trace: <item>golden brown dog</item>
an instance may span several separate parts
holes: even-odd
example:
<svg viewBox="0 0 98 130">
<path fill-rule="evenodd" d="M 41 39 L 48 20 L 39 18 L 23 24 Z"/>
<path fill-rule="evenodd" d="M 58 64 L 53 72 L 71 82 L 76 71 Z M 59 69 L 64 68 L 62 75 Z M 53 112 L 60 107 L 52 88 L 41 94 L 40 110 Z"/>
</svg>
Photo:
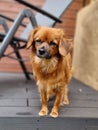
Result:
<svg viewBox="0 0 98 130">
<path fill-rule="evenodd" d="M 69 104 L 68 95 L 68 88 L 67 88 L 69 80 L 71 79 L 72 72 L 71 57 L 70 53 L 72 50 L 72 42 L 69 41 L 71 40 L 66 39 L 66 36 L 63 30 L 61 29 L 52 28 L 42 27 L 38 27 L 31 31 L 27 45 L 27 48 L 30 48 L 32 45 L 31 58 L 32 68 L 35 79 L 37 82 L 37 83 L 41 97 L 42 105 L 42 107 L 39 113 L 40 116 L 43 116 L 48 114 L 48 109 L 47 107 L 48 101 L 50 97 L 55 95 L 55 100 L 54 105 L 50 114 L 53 117 L 57 117 L 58 115 L 59 108 L 62 101 L 63 101 L 64 104 Z"/>
</svg>

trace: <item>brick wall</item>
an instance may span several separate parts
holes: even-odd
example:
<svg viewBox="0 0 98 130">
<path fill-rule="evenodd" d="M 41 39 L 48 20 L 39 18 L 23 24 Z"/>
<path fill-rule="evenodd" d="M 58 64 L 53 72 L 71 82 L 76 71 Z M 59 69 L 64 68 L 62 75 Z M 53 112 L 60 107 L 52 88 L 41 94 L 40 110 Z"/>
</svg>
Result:
<svg viewBox="0 0 98 130">
<path fill-rule="evenodd" d="M 55 27 L 63 28 L 66 32 L 69 37 L 73 38 L 74 36 L 75 27 L 76 17 L 78 10 L 80 10 L 82 8 L 83 0 L 73 0 L 73 1 L 69 7 L 68 8 L 66 12 L 64 12 L 64 13 L 61 17 L 61 18 L 63 22 L 62 24 L 56 24 Z M 25 7 L 11 0 L 0 0 L 0 13 L 10 16 L 13 18 L 15 18 L 17 16 L 18 12 L 24 8 L 25 8 Z M 21 72 L 21 68 L 17 61 L 10 59 L 6 58 L 2 58 L 0 61 L 0 73 L 1 71 L 4 72 Z M 33 3 L 40 7 L 41 7 L 45 0 L 33 0 Z M 27 50 L 23 49 L 22 51 L 21 49 L 21 53 L 23 57 L 28 58 Z M 28 69 L 31 71 L 30 65 L 31 66 L 29 62 L 26 63 Z M 10 49 L 11 49 L 10 47 L 7 49 L 8 53 Z M 30 2 L 32 2 L 32 0 L 27 0 Z M 2 29 L 3 28 L 0 28 L 0 32 Z M 10 26 L 11 26 L 10 22 L 9 25 Z"/>
</svg>

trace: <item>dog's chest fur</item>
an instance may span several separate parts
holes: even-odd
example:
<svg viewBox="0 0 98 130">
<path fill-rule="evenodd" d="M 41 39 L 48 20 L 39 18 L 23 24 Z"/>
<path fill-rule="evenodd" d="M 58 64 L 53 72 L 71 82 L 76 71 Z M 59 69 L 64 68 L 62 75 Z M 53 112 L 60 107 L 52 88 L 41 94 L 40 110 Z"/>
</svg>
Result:
<svg viewBox="0 0 98 130">
<path fill-rule="evenodd" d="M 49 74 L 53 72 L 57 67 L 58 63 L 58 59 L 55 57 L 54 57 L 50 59 L 42 59 L 36 56 L 35 55 L 34 60 L 37 65 L 39 65 L 41 73 L 45 74 Z"/>
<path fill-rule="evenodd" d="M 41 83 L 46 84 L 54 84 L 58 82 L 60 82 L 60 80 L 64 79 L 65 75 L 65 73 L 63 65 L 61 66 L 62 63 L 60 62 L 63 62 L 56 57 L 52 57 L 51 59 L 46 59 L 40 58 L 35 55 L 32 62 L 33 67 L 33 71 L 34 75 L 35 76 L 37 81 L 39 80 Z"/>
</svg>

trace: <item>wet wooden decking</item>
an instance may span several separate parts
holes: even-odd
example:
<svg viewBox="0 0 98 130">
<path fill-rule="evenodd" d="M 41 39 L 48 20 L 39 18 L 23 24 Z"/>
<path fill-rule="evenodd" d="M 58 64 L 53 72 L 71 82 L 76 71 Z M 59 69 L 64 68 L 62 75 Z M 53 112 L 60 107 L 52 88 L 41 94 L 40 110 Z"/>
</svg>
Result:
<svg viewBox="0 0 98 130">
<path fill-rule="evenodd" d="M 40 111 L 41 104 L 37 87 L 35 82 L 33 79 L 30 81 L 26 81 L 23 74 L 16 74 L 14 73 L 10 74 L 4 73 L 0 73 L 0 130 L 2 125 L 2 130 L 32 130 L 37 130 L 37 129 L 41 130 L 43 129 L 52 130 L 56 129 L 57 130 L 64 130 L 66 127 L 66 130 L 98 130 L 98 92 L 87 86 L 86 86 L 73 78 L 70 83 L 69 86 L 69 94 L 70 104 L 67 106 L 61 106 L 59 113 L 59 117 L 55 119 L 50 117 L 49 115 L 45 117 L 39 117 L 38 115 L 39 109 Z M 49 106 L 49 112 L 50 112 L 53 105 L 54 98 L 49 103 L 48 108 Z"/>
</svg>

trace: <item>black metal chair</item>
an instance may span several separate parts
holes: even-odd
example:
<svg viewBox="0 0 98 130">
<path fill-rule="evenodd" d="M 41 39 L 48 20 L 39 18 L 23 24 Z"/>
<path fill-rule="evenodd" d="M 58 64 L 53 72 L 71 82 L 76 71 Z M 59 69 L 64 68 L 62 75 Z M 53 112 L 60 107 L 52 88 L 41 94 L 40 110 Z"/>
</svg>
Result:
<svg viewBox="0 0 98 130">
<path fill-rule="evenodd" d="M 67 8 L 72 1 L 73 0 L 46 0 L 45 4 L 43 5 L 42 9 L 39 8 L 23 0 L 14 0 L 16 1 L 20 3 L 20 4 L 24 4 L 25 6 L 31 8 L 29 9 L 25 9 L 19 13 L 16 19 L 14 20 L 10 18 L 6 17 L 2 15 L 0 15 L 0 17 L 3 17 L 0 20 L 1 21 L 0 24 L 2 24 L 5 30 L 5 33 L 0 32 L 0 42 L 1 40 L 0 49 L 0 58 L 2 58 L 6 56 L 10 58 L 12 58 L 11 56 L 11 53 L 6 55 L 5 52 L 9 44 L 13 48 L 14 52 L 15 53 L 17 58 L 13 58 L 14 59 L 18 60 L 20 64 L 27 79 L 30 79 L 30 77 L 23 60 L 21 56 L 20 57 L 19 49 L 21 49 L 25 48 L 28 37 L 30 31 L 37 26 L 48 26 L 52 27 L 57 22 L 61 23 L 62 21 L 59 19 L 61 15 Z M 20 37 L 15 37 L 15 34 L 17 30 L 20 25 L 24 26 L 26 28 Z M 25 17 L 29 18 L 30 22 L 31 23 L 27 25 L 27 27 L 23 24 L 22 23 L 22 22 Z M 9 20 L 13 22 L 13 24 L 10 29 L 8 27 L 5 20 L 3 19 L 5 19 Z M 36 16 L 33 13 L 31 9 L 36 10 L 38 12 Z M 23 43 L 25 44 L 21 44 L 21 42 Z"/>
<path fill-rule="evenodd" d="M 11 40 L 10 45 L 13 49 L 13 51 L 12 52 L 7 54 L 3 54 L 2 57 L 7 57 L 15 60 L 19 60 L 18 61 L 25 75 L 28 80 L 30 79 L 30 77 L 27 71 L 27 69 L 24 63 L 24 61 L 21 56 L 19 50 L 19 49 L 23 49 L 26 45 L 26 41 L 21 40 L 25 43 L 21 45 L 20 43 L 20 39 L 16 38 L 18 37 L 13 37 L 12 42 Z M 1 44 L 6 35 L 9 30 L 9 28 L 7 24 L 7 20 L 13 22 L 14 22 L 14 19 L 11 18 L 3 15 L 1 13 L 0 16 L 0 25 L 2 25 L 4 29 L 4 31 L 5 33 L 0 32 L 0 40 Z M 21 26 L 26 27 L 26 25 L 25 24 L 21 24 Z M 15 57 L 12 56 L 13 53 L 17 56 Z"/>
</svg>

